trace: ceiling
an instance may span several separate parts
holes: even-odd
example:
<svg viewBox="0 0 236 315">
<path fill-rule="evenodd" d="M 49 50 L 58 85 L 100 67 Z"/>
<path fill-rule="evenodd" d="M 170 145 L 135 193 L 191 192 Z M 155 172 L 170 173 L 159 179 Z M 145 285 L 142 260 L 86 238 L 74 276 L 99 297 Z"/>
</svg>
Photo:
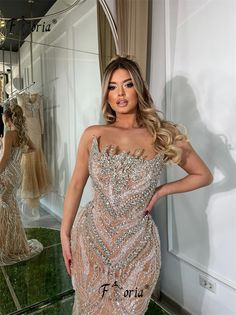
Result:
<svg viewBox="0 0 236 315">
<path fill-rule="evenodd" d="M 8 18 L 13 18 L 32 17 L 41 17 L 45 15 L 51 7 L 57 0 L 0 0 L 0 9 L 3 17 Z M 11 20 L 7 21 L 6 30 L 7 39 L 1 47 L 0 45 L 0 49 L 9 50 L 12 45 L 12 51 L 18 51 L 19 45 L 19 36 L 21 36 L 20 46 L 22 45 L 24 40 L 31 32 L 32 27 L 35 23 L 35 31 L 37 31 L 36 25 L 40 20 L 34 20 L 32 26 L 30 25 L 30 21 L 19 21 Z M 43 31 L 43 22 L 40 27 L 38 24 L 38 31 Z M 44 32 L 46 25 L 44 22 Z"/>
</svg>

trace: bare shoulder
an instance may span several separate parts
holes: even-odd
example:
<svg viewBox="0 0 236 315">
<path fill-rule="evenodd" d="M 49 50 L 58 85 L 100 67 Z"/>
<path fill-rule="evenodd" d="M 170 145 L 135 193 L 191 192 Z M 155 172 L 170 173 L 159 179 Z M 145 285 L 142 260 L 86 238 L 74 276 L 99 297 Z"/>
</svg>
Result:
<svg viewBox="0 0 236 315">
<path fill-rule="evenodd" d="M 90 139 L 91 139 L 94 134 L 97 137 L 101 136 L 102 133 L 106 130 L 107 130 L 108 126 L 104 125 L 92 125 L 90 126 L 89 126 L 85 129 L 83 133 L 83 137 L 84 137 L 89 140 Z"/>
<path fill-rule="evenodd" d="M 103 125 L 92 125 L 88 126 L 85 130 L 85 132 L 90 132 L 90 133 L 94 132 L 98 132 L 105 126 Z"/>
<path fill-rule="evenodd" d="M 189 165 L 194 165 L 199 166 L 199 163 L 202 164 L 204 163 L 201 158 L 195 150 L 191 144 L 189 140 L 179 140 L 175 142 L 175 145 L 182 150 L 181 161 L 179 164 L 179 166 L 184 167 L 189 167 Z"/>
<path fill-rule="evenodd" d="M 175 145 L 180 148 L 184 151 L 186 152 L 194 150 L 193 149 L 193 148 L 189 140 L 177 140 L 176 142 L 175 140 Z"/>
<path fill-rule="evenodd" d="M 16 135 L 14 131 L 11 131 L 9 130 L 5 132 L 4 137 L 4 141 L 5 143 L 10 142 L 14 141 L 12 140 L 15 139 Z"/>
<path fill-rule="evenodd" d="M 2 140 L 2 142 L 4 150 L 10 150 L 16 140 L 16 135 L 14 131 L 6 131 Z"/>
<path fill-rule="evenodd" d="M 189 140 L 183 140 L 179 140 L 175 141 L 175 145 L 179 148 L 180 148 L 182 152 L 181 155 L 181 160 L 179 164 L 181 166 L 186 163 L 186 161 L 191 154 L 195 152 Z"/>
<path fill-rule="evenodd" d="M 103 127 L 105 126 L 101 125 L 91 125 L 84 129 L 84 130 L 81 136 L 80 141 L 80 148 L 84 148 L 88 153 L 92 142 L 93 135 L 94 136 L 99 137 L 102 133 Z"/>
</svg>

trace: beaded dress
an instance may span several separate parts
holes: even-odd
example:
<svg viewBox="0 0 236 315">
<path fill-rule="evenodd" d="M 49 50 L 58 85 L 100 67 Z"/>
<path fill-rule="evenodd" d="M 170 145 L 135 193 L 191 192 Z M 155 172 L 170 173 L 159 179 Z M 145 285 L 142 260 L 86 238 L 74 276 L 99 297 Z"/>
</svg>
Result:
<svg viewBox="0 0 236 315">
<path fill-rule="evenodd" d="M 75 300 L 73 308 L 73 315 L 144 315 L 148 307 L 149 302 L 159 276 L 161 265 L 160 240 L 158 230 L 150 214 L 144 215 L 144 210 L 159 183 L 159 178 L 165 164 L 163 153 L 156 154 L 153 159 L 147 160 L 143 158 L 141 149 L 135 151 L 132 155 L 128 152 L 116 153 L 116 146 L 112 145 L 106 147 L 100 151 L 97 137 L 93 135 L 91 144 L 88 167 L 93 186 L 93 199 L 85 205 L 77 215 L 72 228 L 71 237 L 72 263 L 71 269 L 73 286 L 75 290 Z"/>
<path fill-rule="evenodd" d="M 43 250 L 43 246 L 41 243 L 34 239 L 27 241 L 26 235 L 21 220 L 20 213 L 17 202 L 16 197 L 17 190 L 20 186 L 22 178 L 21 168 L 20 164 L 22 155 L 20 147 L 12 147 L 11 155 L 4 170 L 0 174 L 0 266 L 13 264 L 20 261 L 29 259 L 41 252 Z"/>
<path fill-rule="evenodd" d="M 31 94 L 23 93 L 17 95 L 17 102 L 21 107 L 23 111 L 26 121 L 27 133 L 29 137 L 33 143 L 36 149 L 35 151 L 27 155 L 23 154 L 22 161 L 22 166 L 23 176 L 21 188 L 21 196 L 26 202 L 29 208 L 33 208 L 38 206 L 39 199 L 43 194 L 48 193 L 51 189 L 51 180 L 49 175 L 46 160 L 42 148 L 42 135 L 44 131 L 43 107 L 42 98 L 39 94 Z"/>
</svg>

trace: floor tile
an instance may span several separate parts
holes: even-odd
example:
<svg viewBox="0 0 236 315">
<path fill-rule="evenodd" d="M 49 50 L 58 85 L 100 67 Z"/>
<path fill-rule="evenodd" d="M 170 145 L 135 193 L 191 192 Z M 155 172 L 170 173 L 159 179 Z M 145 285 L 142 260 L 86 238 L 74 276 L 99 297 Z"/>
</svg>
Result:
<svg viewBox="0 0 236 315">
<path fill-rule="evenodd" d="M 72 313 L 73 301 L 73 297 L 71 297 L 65 300 L 61 301 L 60 301 L 54 304 L 36 312 L 30 314 L 50 315 L 71 315 Z M 165 311 L 160 307 L 153 301 L 151 299 L 148 310 L 145 315 L 169 315 L 169 313 Z"/>
<path fill-rule="evenodd" d="M 14 303 L 9 290 L 6 282 L 2 271 L 4 267 L 1 267 L 0 270 L 0 314 L 3 315 L 7 314 L 16 310 L 16 307 Z"/>
<path fill-rule="evenodd" d="M 149 304 L 148 310 L 145 315 L 169 315 L 169 313 L 164 310 L 164 309 L 159 306 L 152 300 L 151 300 Z"/>
<path fill-rule="evenodd" d="M 73 301 L 73 297 L 71 297 L 64 300 L 60 301 L 54 304 L 36 312 L 31 313 L 29 314 L 48 315 L 71 315 L 72 313 Z"/>
<path fill-rule="evenodd" d="M 49 298 L 53 298 L 55 295 L 66 291 L 72 289 L 70 277 L 67 274 L 62 256 L 61 245 L 57 245 L 52 247 L 44 249 L 44 251 L 39 255 L 30 260 L 6 267 L 6 271 L 13 287 L 16 295 L 22 308 L 29 306 L 35 303 L 43 301 Z"/>
<path fill-rule="evenodd" d="M 38 228 L 25 228 L 27 239 L 32 239 L 32 238 L 36 239 L 43 244 L 44 247 L 48 247 L 48 246 L 60 243 L 60 231 L 54 229 L 48 228 L 36 227 Z"/>
</svg>

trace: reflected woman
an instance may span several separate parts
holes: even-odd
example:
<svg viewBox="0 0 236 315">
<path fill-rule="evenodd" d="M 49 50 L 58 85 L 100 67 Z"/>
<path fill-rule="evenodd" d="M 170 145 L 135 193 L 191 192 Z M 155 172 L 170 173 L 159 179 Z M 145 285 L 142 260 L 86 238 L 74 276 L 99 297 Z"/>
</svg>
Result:
<svg viewBox="0 0 236 315">
<path fill-rule="evenodd" d="M 43 250 L 42 244 L 36 240 L 31 240 L 27 241 L 25 232 L 21 221 L 20 212 L 18 207 L 16 198 L 17 190 L 20 186 L 22 178 L 21 163 L 22 152 L 29 152 L 34 149 L 32 142 L 26 135 L 25 121 L 21 107 L 17 105 L 13 105 L 5 110 L 2 115 L 4 126 L 4 136 L 1 140 L 0 174 L 0 265 L 9 265 L 24 260 L 28 259 L 39 253 Z"/>
<path fill-rule="evenodd" d="M 150 299 L 160 273 L 161 263 L 160 240 L 157 228 L 150 214 L 152 207 L 161 197 L 171 194 L 189 191 L 211 184 L 213 178 L 211 172 L 189 143 L 186 133 L 182 132 L 177 124 L 165 120 L 155 108 L 152 99 L 141 75 L 138 65 L 133 61 L 127 58 L 117 57 L 109 63 L 105 70 L 102 88 L 102 109 L 106 124 L 91 126 L 85 129 L 80 140 L 75 168 L 65 198 L 61 234 L 63 254 L 68 273 L 72 275 L 72 280 L 75 291 L 75 300 L 72 314 L 109 315 L 144 315 L 147 310 Z M 179 180 L 160 185 L 159 181 L 161 173 L 167 163 L 176 164 L 189 174 Z M 89 175 L 92 179 L 94 191 L 93 199 L 76 215 L 83 191 Z"/>
</svg>

